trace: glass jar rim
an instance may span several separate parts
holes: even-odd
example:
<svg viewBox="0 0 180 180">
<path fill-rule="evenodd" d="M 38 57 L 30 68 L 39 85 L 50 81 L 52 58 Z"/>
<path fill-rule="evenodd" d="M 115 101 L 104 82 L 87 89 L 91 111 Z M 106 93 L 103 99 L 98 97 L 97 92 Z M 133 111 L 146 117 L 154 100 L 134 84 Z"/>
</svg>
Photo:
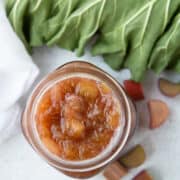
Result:
<svg viewBox="0 0 180 180">
<path fill-rule="evenodd" d="M 31 111 L 31 116 L 30 120 L 31 124 L 30 124 L 32 136 L 30 139 L 30 143 L 35 151 L 39 153 L 41 157 L 43 157 L 48 163 L 57 168 L 62 170 L 63 171 L 80 172 L 91 171 L 102 167 L 106 165 L 116 158 L 125 145 L 128 139 L 130 133 L 131 125 L 131 115 L 129 102 L 125 93 L 121 85 L 110 75 L 101 69 L 92 64 L 91 64 L 87 62 L 78 61 L 74 61 L 65 64 L 61 66 L 57 69 L 51 73 L 42 80 L 40 82 L 34 90 L 31 95 L 29 99 L 27 104 L 27 108 L 25 109 L 24 115 L 27 116 L 27 112 L 26 111 L 28 107 L 32 106 Z M 117 93 L 118 94 L 122 97 L 120 104 L 121 104 L 123 99 L 124 111 L 124 117 L 120 117 L 125 119 L 124 120 L 125 124 L 126 122 L 126 126 L 123 130 L 124 137 L 123 138 L 119 143 L 120 144 L 115 146 L 116 150 L 109 157 L 105 157 L 104 159 L 100 158 L 98 159 L 99 161 L 98 162 L 96 157 L 88 160 L 80 161 L 70 161 L 64 160 L 58 157 L 52 153 L 46 148 L 44 146 L 42 142 L 38 137 L 39 137 L 36 130 L 34 128 L 33 111 L 35 107 L 36 101 L 37 101 L 39 97 L 37 95 L 32 102 L 32 98 L 33 94 L 38 90 L 39 90 L 38 94 L 41 94 L 50 85 L 55 82 L 59 78 L 51 78 L 50 82 L 48 82 L 48 77 L 53 76 L 54 74 L 59 72 L 64 73 L 66 72 L 69 67 L 70 69 L 69 75 L 70 74 L 76 73 L 82 70 L 82 69 L 87 70 L 87 67 L 90 71 L 86 74 L 90 73 L 96 73 L 104 77 L 104 80 L 108 78 L 109 83 L 113 84 L 114 88 L 116 87 L 116 94 L 117 92 L 116 97 L 118 97 Z M 41 88 L 41 86 L 44 82 L 45 80 L 46 82 Z M 99 77 L 97 78 L 101 80 Z M 114 91 L 115 89 L 111 89 Z M 64 75 L 67 76 L 67 74 Z"/>
</svg>

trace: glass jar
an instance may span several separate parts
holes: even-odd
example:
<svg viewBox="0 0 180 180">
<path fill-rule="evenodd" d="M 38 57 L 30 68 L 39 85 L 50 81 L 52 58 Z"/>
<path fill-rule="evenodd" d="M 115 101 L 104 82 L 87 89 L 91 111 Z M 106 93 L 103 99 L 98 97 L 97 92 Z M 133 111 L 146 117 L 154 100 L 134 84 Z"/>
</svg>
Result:
<svg viewBox="0 0 180 180">
<path fill-rule="evenodd" d="M 27 102 L 24 112 L 22 116 L 22 126 L 23 132 L 27 140 L 34 150 L 53 167 L 67 175 L 76 178 L 88 178 L 93 176 L 100 172 L 106 166 L 113 161 L 117 159 L 131 136 L 133 135 L 137 122 L 135 106 L 131 100 L 127 95 L 121 85 L 112 77 L 110 75 L 99 68 L 89 63 L 80 61 L 75 61 L 66 64 L 60 67 L 51 73 L 46 76 L 36 87 L 30 96 Z M 121 109 L 121 118 L 124 123 L 121 135 L 118 139 L 116 143 L 113 144 L 110 151 L 102 156 L 100 155 L 91 159 L 80 161 L 70 161 L 64 160 L 50 152 L 48 150 L 43 144 L 40 139 L 35 125 L 35 120 L 34 116 L 36 107 L 41 95 L 55 82 L 60 81 L 65 78 L 72 77 L 76 77 L 80 75 L 86 77 L 88 76 L 92 78 L 97 79 L 102 82 L 106 83 L 112 90 L 116 98 L 119 102 Z"/>
</svg>

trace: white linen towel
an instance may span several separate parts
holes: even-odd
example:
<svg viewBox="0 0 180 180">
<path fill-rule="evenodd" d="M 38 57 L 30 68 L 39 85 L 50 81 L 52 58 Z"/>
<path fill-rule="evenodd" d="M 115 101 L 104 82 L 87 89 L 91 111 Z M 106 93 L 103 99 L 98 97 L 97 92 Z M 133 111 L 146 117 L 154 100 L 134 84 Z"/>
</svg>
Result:
<svg viewBox="0 0 180 180">
<path fill-rule="evenodd" d="M 3 1 L 0 1 L 0 48 L 1 46 L 0 53 L 0 110 L 0 144 L 5 140 L 16 133 L 17 124 L 19 124 L 20 117 L 21 113 L 21 109 L 19 105 L 18 106 L 18 101 L 27 91 L 37 76 L 39 71 L 35 64 L 33 63 L 31 58 L 26 51 L 22 43 L 18 38 L 13 31 L 11 26 L 6 16 Z"/>
</svg>

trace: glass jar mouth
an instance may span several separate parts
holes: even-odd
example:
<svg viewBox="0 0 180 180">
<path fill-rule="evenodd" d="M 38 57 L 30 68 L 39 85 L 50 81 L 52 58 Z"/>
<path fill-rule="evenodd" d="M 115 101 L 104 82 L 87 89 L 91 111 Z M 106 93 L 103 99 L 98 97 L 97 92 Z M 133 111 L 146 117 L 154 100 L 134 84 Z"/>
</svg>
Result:
<svg viewBox="0 0 180 180">
<path fill-rule="evenodd" d="M 61 66 L 55 71 L 49 74 L 48 77 L 45 77 L 34 90 L 27 104 L 24 115 L 28 115 L 26 111 L 28 107 L 31 107 L 31 111 L 30 124 L 31 129 L 30 129 L 32 136 L 30 139 L 30 143 L 35 150 L 50 164 L 55 167 L 63 171 L 79 172 L 92 171 L 100 168 L 106 165 L 116 158 L 125 145 L 128 139 L 130 133 L 131 125 L 131 114 L 128 99 L 123 89 L 119 83 L 113 78 L 108 74 L 99 68 L 89 63 L 85 62 L 78 61 L 74 61 Z M 38 101 L 43 94 L 47 89 L 58 81 L 63 80 L 60 78 L 66 78 L 77 75 L 78 73 L 83 75 L 87 74 L 89 76 L 98 77 L 97 79 L 102 80 L 111 85 L 110 86 L 115 93 L 121 106 L 122 112 L 121 117 L 125 123 L 122 131 L 122 135 L 118 138 L 120 138 L 116 145 L 113 147 L 112 152 L 110 152 L 105 156 L 97 156 L 91 159 L 80 161 L 68 161 L 60 158 L 49 151 L 44 145 L 40 139 L 37 131 L 35 125 L 34 118 L 34 114 Z M 55 78 L 52 76 L 57 73 L 57 77 Z M 34 98 L 31 98 L 35 94 L 36 94 Z"/>
</svg>

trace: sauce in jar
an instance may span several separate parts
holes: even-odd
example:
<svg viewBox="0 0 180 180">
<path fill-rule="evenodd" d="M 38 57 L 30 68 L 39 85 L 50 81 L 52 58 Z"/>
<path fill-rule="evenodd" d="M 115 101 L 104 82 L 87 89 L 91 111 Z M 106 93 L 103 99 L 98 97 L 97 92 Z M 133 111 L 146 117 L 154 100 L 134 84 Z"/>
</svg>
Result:
<svg viewBox="0 0 180 180">
<path fill-rule="evenodd" d="M 95 157 L 104 151 L 111 143 L 121 125 L 120 110 L 120 106 L 113 93 L 110 87 L 100 81 L 86 77 L 69 77 L 69 78 L 59 81 L 48 89 L 41 97 L 37 105 L 35 116 L 36 125 L 39 136 L 41 140 L 47 149 L 61 158 L 66 160 L 77 161 L 86 160 Z"/>
</svg>

